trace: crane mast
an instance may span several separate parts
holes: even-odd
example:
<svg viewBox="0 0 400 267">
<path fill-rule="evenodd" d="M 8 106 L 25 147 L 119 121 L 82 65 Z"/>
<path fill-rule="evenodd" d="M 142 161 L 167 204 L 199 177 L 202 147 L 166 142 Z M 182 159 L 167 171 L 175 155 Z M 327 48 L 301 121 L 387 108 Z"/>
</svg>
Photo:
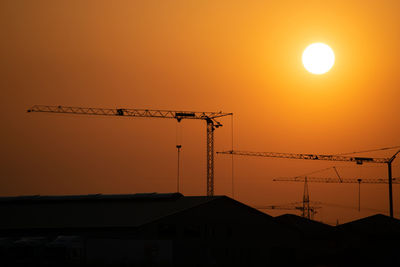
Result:
<svg viewBox="0 0 400 267">
<path fill-rule="evenodd" d="M 232 150 L 228 151 L 216 152 L 222 154 L 236 155 L 243 156 L 255 156 L 259 157 L 280 158 L 293 159 L 314 160 L 337 161 L 350 162 L 354 162 L 357 164 L 370 163 L 383 164 L 387 164 L 388 170 L 389 199 L 389 209 L 390 217 L 394 218 L 393 217 L 393 207 L 392 184 L 392 162 L 400 152 L 399 149 L 391 158 L 381 158 L 361 157 L 357 157 L 338 155 L 311 154 L 295 153 L 289 153 L 267 152 L 261 152 L 241 151 Z"/>
<path fill-rule="evenodd" d="M 29 112 L 58 113 L 67 114 L 89 115 L 102 116 L 115 116 L 134 117 L 157 118 L 175 119 L 179 122 L 183 119 L 194 119 L 206 121 L 207 126 L 206 128 L 207 144 L 206 142 L 207 154 L 206 162 L 207 168 L 207 178 L 206 182 L 207 186 L 206 191 L 208 196 L 214 196 L 214 130 L 223 125 L 215 119 L 227 116 L 232 116 L 234 113 L 210 112 L 178 111 L 168 110 L 133 109 L 117 108 L 118 109 L 104 108 L 93 108 L 77 107 L 57 106 L 35 105 L 26 111 Z"/>
</svg>

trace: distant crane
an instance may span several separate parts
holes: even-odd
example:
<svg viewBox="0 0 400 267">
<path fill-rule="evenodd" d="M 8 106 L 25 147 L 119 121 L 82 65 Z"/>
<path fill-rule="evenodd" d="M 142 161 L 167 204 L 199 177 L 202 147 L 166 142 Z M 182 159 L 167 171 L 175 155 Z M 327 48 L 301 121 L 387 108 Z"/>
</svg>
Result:
<svg viewBox="0 0 400 267">
<path fill-rule="evenodd" d="M 307 179 L 308 182 L 327 183 L 356 183 L 379 184 L 387 184 L 389 180 L 382 178 L 369 179 L 357 178 L 349 178 L 343 179 L 339 174 L 338 169 L 334 166 L 328 168 L 317 170 L 310 173 L 297 176 L 293 177 L 281 177 L 273 178 L 273 181 L 277 181 L 298 182 L 303 182 Z M 313 177 L 309 175 L 311 175 L 320 172 L 329 170 L 333 169 L 337 178 L 323 177 Z M 400 178 L 392 178 L 392 183 L 396 184 L 400 184 Z"/>
<path fill-rule="evenodd" d="M 298 177 L 284 177 L 274 178 L 273 181 L 296 182 L 302 182 L 306 183 L 307 181 L 309 182 L 324 183 L 354 183 L 358 184 L 358 211 L 360 211 L 361 201 L 360 196 L 361 192 L 360 191 L 360 187 L 361 183 L 368 184 L 386 184 L 389 182 L 385 179 L 379 179 L 381 178 L 373 179 L 365 179 L 359 178 L 347 179 L 343 179 L 339 177 L 338 175 L 339 179 L 334 178 L 320 177 L 310 177 L 306 176 L 302 177 L 296 176 Z M 400 179 L 398 178 L 393 178 L 393 184 L 400 184 Z"/>
<path fill-rule="evenodd" d="M 355 162 L 357 164 L 370 163 L 383 164 L 387 164 L 388 168 L 389 199 L 389 205 L 390 217 L 393 217 L 393 208 L 392 185 L 392 163 L 395 158 L 400 151 L 399 149 L 391 158 L 381 158 L 361 157 L 357 157 L 338 155 L 332 155 L 310 154 L 289 153 L 267 152 L 259 152 L 241 151 L 237 151 L 231 150 L 229 151 L 218 152 L 216 153 L 233 155 L 250 156 L 265 157 L 280 158 L 293 159 L 314 160 L 337 161 L 351 162 Z M 386 148 L 380 150 L 386 150 Z"/>
<path fill-rule="evenodd" d="M 300 210 L 301 212 L 302 217 L 309 219 L 313 219 L 315 214 L 317 213 L 317 209 L 322 208 L 319 206 L 310 206 L 310 199 L 307 180 L 306 176 L 304 182 L 303 201 L 301 202 L 296 202 L 288 204 L 282 205 L 257 206 L 255 207 L 258 209 L 268 209 L 289 210 Z"/>
<path fill-rule="evenodd" d="M 206 159 L 207 165 L 207 196 L 214 196 L 214 130 L 222 126 L 222 124 L 215 119 L 227 116 L 233 116 L 233 113 L 211 112 L 176 111 L 170 110 L 160 110 L 138 109 L 131 109 L 119 108 L 115 109 L 105 108 L 91 108 L 77 107 L 57 106 L 35 105 L 26 111 L 29 112 L 37 112 L 54 113 L 71 114 L 88 115 L 111 116 L 138 117 L 175 119 L 179 122 L 183 119 L 194 119 L 206 121 L 207 129 L 207 155 Z"/>
</svg>

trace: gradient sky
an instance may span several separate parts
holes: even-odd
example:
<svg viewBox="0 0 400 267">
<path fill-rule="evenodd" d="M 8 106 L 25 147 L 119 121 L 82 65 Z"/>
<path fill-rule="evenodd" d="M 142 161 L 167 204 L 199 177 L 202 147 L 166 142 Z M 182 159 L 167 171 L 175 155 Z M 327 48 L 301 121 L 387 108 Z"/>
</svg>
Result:
<svg viewBox="0 0 400 267">
<path fill-rule="evenodd" d="M 25 113 L 26 109 L 35 104 L 114 108 L 118 107 L 159 109 L 234 112 L 234 147 L 241 150 L 307 153 L 337 153 L 370 149 L 400 144 L 400 77 L 399 73 L 400 45 L 400 1 L 172 1 L 163 1 L 1 0 L 0 5 L 0 60 L 1 110 L 0 157 L 0 195 L 171 192 L 176 190 L 176 139 L 177 123 L 173 120 L 110 118 Z M 386 167 L 366 165 L 362 167 L 350 164 L 242 157 L 235 159 L 235 198 L 249 204 L 263 205 L 282 204 L 301 200 L 303 185 L 271 182 L 275 176 L 293 176 L 336 165 L 345 178 L 362 177 L 369 178 L 386 177 Z M 189 195 L 205 195 L 205 123 L 200 121 L 182 121 L 182 193 Z M 302 66 L 301 55 L 306 46 L 314 42 L 325 42 L 335 51 L 336 61 L 331 71 L 319 76 L 308 73 Z M 311 200 L 357 206 L 357 185 L 310 184 Z M 362 190 L 362 206 L 388 212 L 387 185 L 363 185 Z M 231 195 L 231 157 L 216 155 L 215 194 Z M 375 213 L 371 210 L 361 211 L 324 207 L 316 218 L 333 224 L 338 218 L 340 222 Z M 231 120 L 221 119 L 224 126 L 216 132 L 216 151 L 231 149 Z M 400 191 L 394 185 L 395 216 L 400 217 Z M 394 161 L 394 176 L 400 176 L 399 164 Z M 370 155 L 389 157 L 391 151 Z M 334 172 L 322 174 L 333 177 Z"/>
</svg>

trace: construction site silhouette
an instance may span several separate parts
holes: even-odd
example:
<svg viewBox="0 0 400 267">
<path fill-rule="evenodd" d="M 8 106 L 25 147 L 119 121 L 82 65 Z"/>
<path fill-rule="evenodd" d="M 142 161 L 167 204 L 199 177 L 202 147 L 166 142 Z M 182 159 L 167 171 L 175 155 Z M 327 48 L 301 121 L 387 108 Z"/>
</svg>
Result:
<svg viewBox="0 0 400 267">
<path fill-rule="evenodd" d="M 142 194 L 108 195 L 42 196 L 0 197 L 0 207 L 2 218 L 0 222 L 0 265 L 5 266 L 214 266 L 330 266 L 366 265 L 393 266 L 399 263 L 398 254 L 400 235 L 400 220 L 379 214 L 337 226 L 332 226 L 291 214 L 273 217 L 225 196 L 190 196 L 186 197 L 179 193 L 161 194 L 149 193 Z"/>
</svg>

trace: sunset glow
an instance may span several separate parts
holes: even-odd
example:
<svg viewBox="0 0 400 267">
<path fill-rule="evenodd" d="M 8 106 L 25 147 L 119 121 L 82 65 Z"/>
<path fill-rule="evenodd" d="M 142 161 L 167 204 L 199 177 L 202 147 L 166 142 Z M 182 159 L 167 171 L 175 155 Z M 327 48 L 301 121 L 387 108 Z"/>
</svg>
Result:
<svg viewBox="0 0 400 267">
<path fill-rule="evenodd" d="M 387 179 L 388 167 L 384 164 L 357 164 L 353 162 L 339 162 L 234 156 L 215 153 L 232 150 L 326 155 L 332 155 L 400 145 L 400 70 L 400 1 L 387 0 L 375 1 L 296 1 L 292 0 L 240 1 L 141 1 L 1 0 L 0 4 L 1 54 L 1 141 L 0 196 L 43 195 L 128 194 L 151 192 L 166 193 L 179 192 L 186 196 L 207 195 L 207 181 L 215 182 L 215 195 L 225 195 L 249 205 L 269 205 L 293 203 L 303 200 L 304 184 L 298 183 L 274 182 L 275 177 L 293 177 L 327 169 L 314 177 L 337 178 L 334 165 L 343 179 Z M 361 184 L 361 211 L 358 210 L 359 184 L 309 183 L 310 200 L 337 204 L 342 206 L 323 206 L 314 219 L 335 225 L 372 215 L 378 212 L 389 215 L 388 185 Z M 24 112 L 35 105 L 63 107 L 99 108 L 110 116 Z M 179 122 L 172 111 L 169 119 L 125 116 L 125 109 L 182 111 L 185 118 Z M 223 127 L 207 128 L 207 120 L 194 120 L 190 112 L 218 112 L 235 114 L 216 119 Z M 396 149 L 348 155 L 355 156 L 391 158 Z M 393 205 L 396 218 L 400 218 L 400 185 L 393 185 Z M 400 177 L 400 153 L 393 162 L 393 177 Z M 214 137 L 214 154 L 206 154 L 211 133 Z M 209 169 L 206 155 L 214 155 L 214 172 Z M 267 210 L 273 216 L 295 211 Z"/>
</svg>

